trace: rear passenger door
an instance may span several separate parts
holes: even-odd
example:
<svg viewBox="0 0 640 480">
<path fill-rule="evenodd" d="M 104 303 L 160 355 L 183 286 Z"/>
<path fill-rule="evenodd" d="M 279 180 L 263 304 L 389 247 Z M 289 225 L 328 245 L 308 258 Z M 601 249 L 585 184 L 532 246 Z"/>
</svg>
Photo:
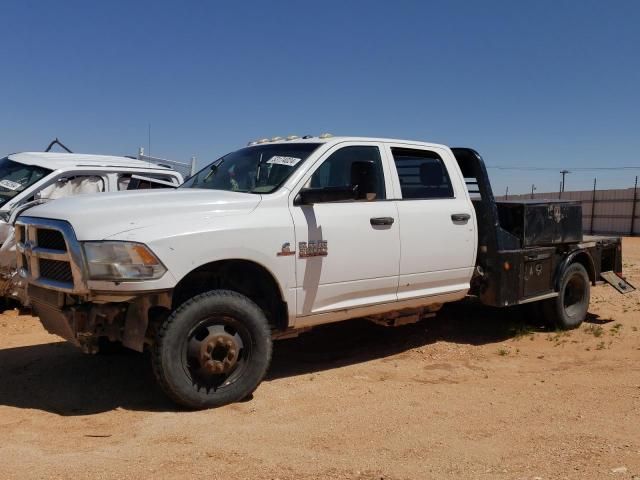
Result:
<svg viewBox="0 0 640 480">
<path fill-rule="evenodd" d="M 397 205 L 400 227 L 401 251 L 399 278 L 398 300 L 427 296 L 455 293 L 462 297 L 462 291 L 468 290 L 475 263 L 476 238 L 475 217 L 464 182 L 456 166 L 454 157 L 447 149 L 435 147 L 429 148 L 414 145 L 388 144 L 386 150 L 392 164 L 395 178 Z"/>
</svg>

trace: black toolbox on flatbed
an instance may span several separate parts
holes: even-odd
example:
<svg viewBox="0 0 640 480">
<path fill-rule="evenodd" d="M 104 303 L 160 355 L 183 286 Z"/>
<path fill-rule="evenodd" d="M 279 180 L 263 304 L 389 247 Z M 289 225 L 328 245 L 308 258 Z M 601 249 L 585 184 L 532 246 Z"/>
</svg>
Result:
<svg viewBox="0 0 640 480">
<path fill-rule="evenodd" d="M 582 210 L 579 202 L 556 200 L 537 200 L 500 201 L 496 202 L 500 226 L 519 239 L 522 248 L 541 246 L 549 246 L 572 243 L 578 243 L 583 240 L 582 221 Z"/>
</svg>

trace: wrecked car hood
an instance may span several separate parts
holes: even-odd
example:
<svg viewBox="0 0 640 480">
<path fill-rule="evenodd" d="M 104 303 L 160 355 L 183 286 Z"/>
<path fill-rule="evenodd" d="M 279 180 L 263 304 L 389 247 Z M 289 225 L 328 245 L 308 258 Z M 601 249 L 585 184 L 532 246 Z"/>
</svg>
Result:
<svg viewBox="0 0 640 480">
<path fill-rule="evenodd" d="M 32 208 L 22 213 L 22 216 L 66 220 L 72 225 L 78 240 L 100 240 L 128 231 L 161 224 L 166 225 L 168 230 L 174 224 L 192 220 L 199 223 L 214 217 L 247 214 L 257 207 L 261 200 L 261 196 L 256 194 L 215 190 L 193 189 L 179 189 L 175 190 L 144 190 L 84 195 L 60 199 Z"/>
</svg>

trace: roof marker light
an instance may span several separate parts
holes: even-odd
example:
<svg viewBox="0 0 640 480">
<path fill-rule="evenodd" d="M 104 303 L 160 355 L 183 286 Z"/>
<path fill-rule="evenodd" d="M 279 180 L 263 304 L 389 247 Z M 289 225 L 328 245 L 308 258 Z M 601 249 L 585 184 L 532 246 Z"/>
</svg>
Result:
<svg viewBox="0 0 640 480">
<path fill-rule="evenodd" d="M 295 135 L 290 135 L 286 137 L 286 140 L 295 140 L 300 138 L 299 136 Z"/>
<path fill-rule="evenodd" d="M 249 146 L 254 146 L 258 144 L 258 142 L 256 141 L 251 141 L 246 145 Z"/>
<path fill-rule="evenodd" d="M 283 140 L 283 137 L 277 136 L 275 136 L 271 138 L 271 142 L 272 140 L 273 142 Z"/>
<path fill-rule="evenodd" d="M 320 135 L 319 138 L 324 139 L 330 138 L 334 136 L 333 135 L 329 133 L 324 133 Z"/>
<path fill-rule="evenodd" d="M 269 141 L 269 139 L 267 138 L 263 138 L 261 139 L 260 139 L 255 143 L 260 144 L 268 143 Z"/>
</svg>

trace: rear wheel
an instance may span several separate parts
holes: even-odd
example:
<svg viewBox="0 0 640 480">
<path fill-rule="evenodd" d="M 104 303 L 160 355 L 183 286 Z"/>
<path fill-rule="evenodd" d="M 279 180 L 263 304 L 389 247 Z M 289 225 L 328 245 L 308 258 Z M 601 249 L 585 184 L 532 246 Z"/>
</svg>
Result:
<svg viewBox="0 0 640 480">
<path fill-rule="evenodd" d="M 543 302 L 542 306 L 546 319 L 554 326 L 561 329 L 573 329 L 578 327 L 583 322 L 587 315 L 590 299 L 590 282 L 588 274 L 584 266 L 578 263 L 573 263 L 563 272 L 557 297 Z"/>
<path fill-rule="evenodd" d="M 186 407 L 196 409 L 215 407 L 242 400 L 253 392 L 264 377 L 270 363 L 272 349 L 270 328 L 262 310 L 247 297 L 232 291 L 214 290 L 199 295 L 186 302 L 168 317 L 159 330 L 153 350 L 152 361 L 155 375 L 162 388 L 172 400 Z"/>
</svg>

